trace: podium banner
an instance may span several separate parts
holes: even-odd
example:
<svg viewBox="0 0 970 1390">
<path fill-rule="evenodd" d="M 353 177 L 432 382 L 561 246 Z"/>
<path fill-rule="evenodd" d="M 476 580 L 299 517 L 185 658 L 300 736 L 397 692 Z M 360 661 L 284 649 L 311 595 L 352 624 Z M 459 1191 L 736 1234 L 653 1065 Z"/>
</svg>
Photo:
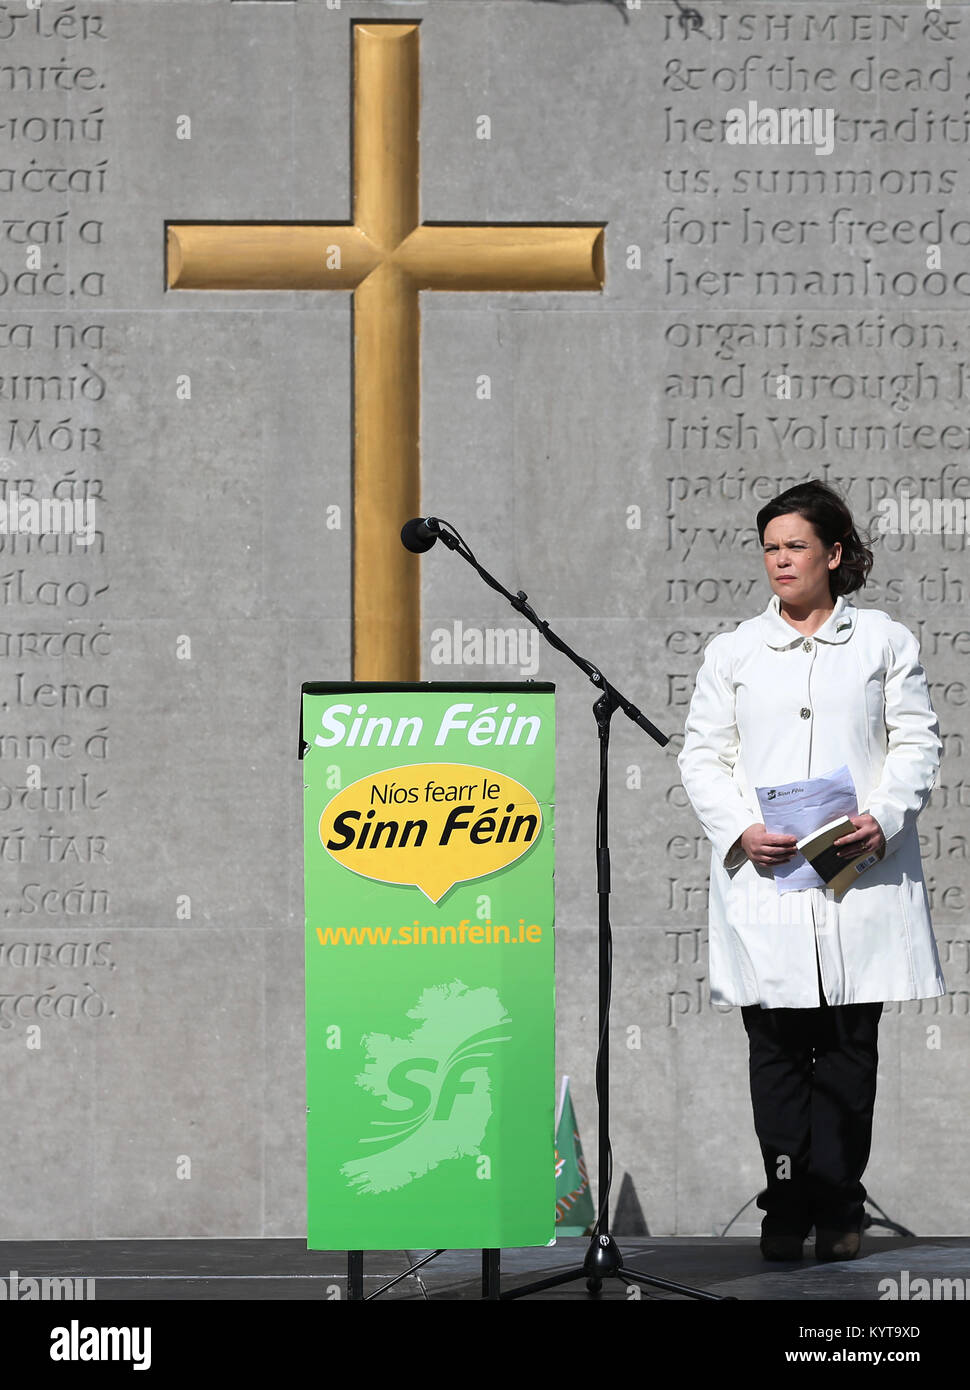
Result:
<svg viewBox="0 0 970 1390">
<path fill-rule="evenodd" d="M 303 686 L 301 738 L 304 779 L 307 1054 L 308 1244 L 311 1249 L 492 1248 L 547 1244 L 555 1234 L 554 824 L 555 731 L 553 685 L 533 684 L 316 684 Z"/>
</svg>

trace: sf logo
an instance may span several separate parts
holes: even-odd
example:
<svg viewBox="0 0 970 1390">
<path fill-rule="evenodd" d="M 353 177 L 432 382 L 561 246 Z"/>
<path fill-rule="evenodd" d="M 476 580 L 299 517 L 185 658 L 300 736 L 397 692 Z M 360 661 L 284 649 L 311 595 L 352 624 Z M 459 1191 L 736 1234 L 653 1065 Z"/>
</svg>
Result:
<svg viewBox="0 0 970 1390">
<path fill-rule="evenodd" d="M 442 1077 L 438 1077 L 440 1064 L 437 1059 L 422 1057 L 402 1061 L 392 1068 L 387 1078 L 388 1091 L 410 1104 L 401 1118 L 416 1119 L 420 1116 L 439 1121 L 450 1119 L 457 1096 L 464 1094 L 474 1094 L 478 1080 L 471 1074 L 484 1071 L 483 1058 L 475 1056 L 452 1061 Z M 439 1084 L 425 1084 L 415 1074 L 436 1078 Z M 401 1106 L 394 1109 L 400 1114 Z"/>
</svg>

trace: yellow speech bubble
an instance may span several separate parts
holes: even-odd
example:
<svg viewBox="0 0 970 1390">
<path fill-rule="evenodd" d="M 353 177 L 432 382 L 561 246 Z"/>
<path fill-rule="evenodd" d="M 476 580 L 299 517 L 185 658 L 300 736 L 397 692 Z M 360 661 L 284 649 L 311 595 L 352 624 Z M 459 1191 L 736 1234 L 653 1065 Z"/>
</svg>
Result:
<svg viewBox="0 0 970 1390">
<path fill-rule="evenodd" d="M 539 803 L 528 789 L 508 775 L 476 766 L 447 763 L 427 763 L 394 768 L 369 775 L 346 787 L 327 805 L 319 821 L 320 842 L 336 862 L 362 876 L 385 883 L 416 886 L 436 904 L 454 884 L 495 873 L 523 855 L 538 839 L 543 822 Z"/>
</svg>

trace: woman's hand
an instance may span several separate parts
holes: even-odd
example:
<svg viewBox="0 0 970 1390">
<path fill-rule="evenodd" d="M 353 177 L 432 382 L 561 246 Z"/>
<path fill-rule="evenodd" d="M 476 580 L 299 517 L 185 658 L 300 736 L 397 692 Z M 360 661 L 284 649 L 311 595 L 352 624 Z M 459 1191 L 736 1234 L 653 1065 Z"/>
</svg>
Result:
<svg viewBox="0 0 970 1390">
<path fill-rule="evenodd" d="M 843 858 L 853 858 L 865 853 L 876 853 L 882 858 L 886 844 L 884 835 L 878 822 L 866 812 L 849 818 L 855 828 L 854 832 L 834 841 L 833 845 Z"/>
<path fill-rule="evenodd" d="M 786 862 L 792 858 L 796 852 L 797 836 L 768 832 L 762 822 L 749 826 L 740 836 L 740 845 L 750 860 L 757 865 L 770 868 Z"/>
</svg>

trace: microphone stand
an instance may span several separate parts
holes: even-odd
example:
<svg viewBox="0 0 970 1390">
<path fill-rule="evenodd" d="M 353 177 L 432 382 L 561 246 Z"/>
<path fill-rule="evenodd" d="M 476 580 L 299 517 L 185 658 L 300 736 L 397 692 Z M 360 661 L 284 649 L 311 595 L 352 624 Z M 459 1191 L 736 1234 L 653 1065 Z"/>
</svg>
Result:
<svg viewBox="0 0 970 1390">
<path fill-rule="evenodd" d="M 536 614 L 522 590 L 513 595 L 480 564 L 451 524 L 432 517 L 407 523 L 402 532 L 402 543 L 418 552 L 429 549 L 438 539 L 472 566 L 488 586 L 503 595 L 514 610 L 535 626 L 549 644 L 569 658 L 602 693 L 592 706 L 599 737 L 599 782 L 596 829 L 597 888 L 599 908 L 599 1038 L 595 1074 L 598 1116 L 598 1218 L 583 1265 L 498 1295 L 504 1300 L 517 1298 L 585 1277 L 589 1294 L 599 1295 L 604 1279 L 618 1278 L 625 1284 L 649 1285 L 703 1301 L 731 1301 L 735 1300 L 637 1271 L 624 1265 L 622 1253 L 610 1231 L 608 1206 L 612 1175 L 612 1151 L 609 1134 L 609 1023 L 612 975 L 612 936 L 609 911 L 610 879 L 610 855 L 608 837 L 608 762 L 610 727 L 613 714 L 619 709 L 663 747 L 670 741 L 638 708 L 617 690 L 592 663 L 579 655 Z"/>
</svg>

